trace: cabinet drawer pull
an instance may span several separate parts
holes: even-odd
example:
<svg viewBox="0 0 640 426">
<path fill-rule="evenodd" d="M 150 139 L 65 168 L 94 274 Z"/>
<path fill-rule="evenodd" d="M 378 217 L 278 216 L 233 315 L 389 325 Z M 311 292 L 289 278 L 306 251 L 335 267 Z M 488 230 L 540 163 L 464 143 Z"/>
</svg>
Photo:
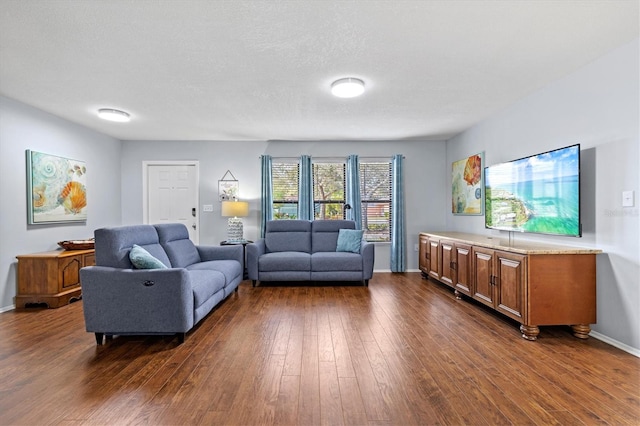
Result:
<svg viewBox="0 0 640 426">
<path fill-rule="evenodd" d="M 147 280 L 143 282 L 143 285 L 149 287 L 155 285 L 155 282 L 151 280 Z"/>
</svg>

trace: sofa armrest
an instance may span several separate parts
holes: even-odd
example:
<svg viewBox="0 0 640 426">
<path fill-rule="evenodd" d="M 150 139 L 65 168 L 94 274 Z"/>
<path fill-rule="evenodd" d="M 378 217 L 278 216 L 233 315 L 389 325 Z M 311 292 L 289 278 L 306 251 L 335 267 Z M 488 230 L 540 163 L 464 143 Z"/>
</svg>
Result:
<svg viewBox="0 0 640 426">
<path fill-rule="evenodd" d="M 92 332 L 110 334 L 161 334 L 184 333 L 193 328 L 194 322 L 193 294 L 189 274 L 183 268 L 146 270 L 123 269 L 99 266 L 81 268 L 80 274 L 86 330 Z"/>
<path fill-rule="evenodd" d="M 247 245 L 246 250 L 247 259 L 246 266 L 249 279 L 254 280 L 259 280 L 258 260 L 261 255 L 265 254 L 266 250 L 266 245 L 264 239 L 260 239 L 255 242 Z"/>
<path fill-rule="evenodd" d="M 368 280 L 372 278 L 374 265 L 375 255 L 375 244 L 367 241 L 366 240 L 362 240 L 360 253 L 363 259 L 363 279 Z"/>
<path fill-rule="evenodd" d="M 196 246 L 202 261 L 223 260 L 237 260 L 241 265 L 244 263 L 243 254 L 244 254 L 242 245 L 229 245 L 225 246 Z"/>
</svg>

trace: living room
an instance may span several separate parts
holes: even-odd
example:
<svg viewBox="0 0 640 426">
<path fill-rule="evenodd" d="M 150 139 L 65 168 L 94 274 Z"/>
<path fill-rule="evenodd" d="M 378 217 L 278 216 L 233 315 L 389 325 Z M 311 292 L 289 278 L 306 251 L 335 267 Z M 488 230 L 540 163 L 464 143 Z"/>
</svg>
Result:
<svg viewBox="0 0 640 426">
<path fill-rule="evenodd" d="M 620 7 L 636 10 L 631 38 L 625 32 L 617 44 L 555 76 L 473 123 L 461 132 L 450 136 L 430 135 L 359 140 L 349 137 L 290 140 L 275 138 L 209 138 L 193 139 L 125 138 L 110 136 L 96 124 L 93 128 L 64 117 L 66 112 L 57 113 L 36 107 L 37 95 L 22 101 L 11 91 L 15 75 L 2 74 L 0 81 L 0 157 L 2 184 L 0 195 L 14 210 L 3 209 L 0 222 L 0 311 L 14 310 L 16 290 L 16 255 L 57 249 L 57 241 L 92 237 L 95 228 L 143 223 L 143 161 L 197 160 L 199 164 L 200 244 L 218 245 L 226 236 L 226 218 L 221 216 L 217 182 L 230 169 L 240 184 L 240 198 L 250 203 L 250 214 L 244 220 L 245 238 L 256 240 L 260 231 L 260 156 L 295 157 L 305 154 L 314 157 L 345 157 L 351 154 L 373 157 L 405 156 L 405 190 L 407 272 L 418 274 L 418 253 L 414 251 L 419 232 L 447 230 L 498 236 L 502 233 L 485 229 L 483 216 L 460 216 L 451 214 L 451 163 L 483 151 L 486 166 L 578 143 L 582 146 L 582 238 L 518 235 L 514 238 L 548 243 L 601 249 L 597 259 L 597 323 L 592 325 L 592 336 L 640 357 L 640 231 L 638 207 L 640 142 L 638 3 L 634 2 L 612 2 Z M 90 206 L 86 224 L 36 226 L 27 224 L 25 150 L 33 150 L 82 160 L 87 162 Z M 0 68 L 5 68 L 7 60 L 18 60 L 29 54 L 3 48 L 9 35 L 4 28 L 0 34 Z M 389 244 L 376 244 L 375 272 L 389 272 Z M 621 193 L 630 190 L 636 194 L 634 207 L 621 207 Z M 87 116 L 108 99 L 107 93 L 104 99 L 86 99 Z M 203 211 L 203 205 L 214 205 L 212 213 Z M 411 80 L 402 84 L 422 84 Z M 9 18 L 2 17 L 2 28 Z M 64 99 L 64 91 L 56 94 Z"/>
</svg>

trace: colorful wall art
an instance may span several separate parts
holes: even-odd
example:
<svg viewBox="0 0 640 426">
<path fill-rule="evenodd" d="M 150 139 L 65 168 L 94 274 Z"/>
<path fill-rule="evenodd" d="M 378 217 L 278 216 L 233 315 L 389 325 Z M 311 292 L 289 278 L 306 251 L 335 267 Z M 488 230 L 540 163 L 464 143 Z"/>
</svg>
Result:
<svg viewBox="0 0 640 426">
<path fill-rule="evenodd" d="M 460 215 L 483 215 L 482 193 L 483 189 L 483 160 L 483 152 L 452 163 L 452 213 Z"/>
<path fill-rule="evenodd" d="M 86 173 L 86 166 L 84 162 L 33 151 L 27 149 L 26 153 L 27 167 L 27 175 L 28 225 L 73 222 L 87 222 Z"/>
<path fill-rule="evenodd" d="M 222 178 L 222 179 L 218 181 L 218 185 L 219 201 L 224 201 L 237 200 L 239 191 L 239 182 L 231 172 L 228 169 Z M 226 177 L 230 175 L 230 178 Z"/>
</svg>

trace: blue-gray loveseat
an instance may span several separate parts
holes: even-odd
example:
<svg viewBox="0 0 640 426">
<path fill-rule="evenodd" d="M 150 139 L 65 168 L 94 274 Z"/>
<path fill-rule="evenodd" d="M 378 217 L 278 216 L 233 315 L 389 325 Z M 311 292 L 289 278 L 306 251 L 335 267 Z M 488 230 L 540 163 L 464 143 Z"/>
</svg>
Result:
<svg viewBox="0 0 640 426">
<path fill-rule="evenodd" d="M 86 331 L 95 333 L 97 344 L 102 345 L 104 336 L 125 335 L 177 334 L 181 344 L 187 332 L 236 289 L 243 278 L 243 251 L 241 246 L 195 246 L 189 238 L 187 227 L 181 224 L 155 224 L 96 229 L 95 234 L 96 266 L 82 268 L 80 272 Z M 140 265 L 138 259 L 134 259 L 139 267 L 149 267 L 148 262 L 163 269 L 136 269 L 129 256 L 134 244 L 142 248 L 135 249 L 145 254 L 145 265 Z"/>
<path fill-rule="evenodd" d="M 362 281 L 366 287 L 373 274 L 374 258 L 374 244 L 365 241 L 355 229 L 355 222 L 347 220 L 273 220 L 266 223 L 265 236 L 266 237 L 246 246 L 248 278 L 252 280 L 253 286 L 258 281 Z M 341 229 L 343 234 L 359 235 L 356 245 L 351 252 L 349 247 L 339 244 L 342 240 Z"/>
</svg>

